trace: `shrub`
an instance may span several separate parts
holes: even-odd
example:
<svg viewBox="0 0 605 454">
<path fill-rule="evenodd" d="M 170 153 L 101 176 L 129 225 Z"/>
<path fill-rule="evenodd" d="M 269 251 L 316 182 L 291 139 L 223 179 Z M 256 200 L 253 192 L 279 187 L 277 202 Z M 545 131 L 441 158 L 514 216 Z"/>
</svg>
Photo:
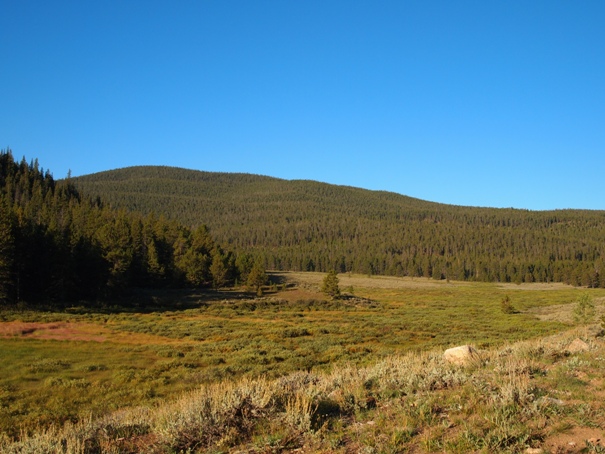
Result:
<svg viewBox="0 0 605 454">
<path fill-rule="evenodd" d="M 517 311 L 516 310 L 512 304 L 508 295 L 507 295 L 502 299 L 501 304 L 501 309 L 504 314 L 513 314 Z"/>
<path fill-rule="evenodd" d="M 574 321 L 578 324 L 587 324 L 591 322 L 594 318 L 595 314 L 595 307 L 591 297 L 587 293 L 583 293 L 578 299 L 574 308 L 573 313 Z"/>
</svg>

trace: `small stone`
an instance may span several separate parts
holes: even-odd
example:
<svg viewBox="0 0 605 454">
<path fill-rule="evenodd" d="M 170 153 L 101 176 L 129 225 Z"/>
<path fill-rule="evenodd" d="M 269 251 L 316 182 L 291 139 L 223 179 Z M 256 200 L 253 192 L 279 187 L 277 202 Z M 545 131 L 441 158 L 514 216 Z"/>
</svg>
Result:
<svg viewBox="0 0 605 454">
<path fill-rule="evenodd" d="M 566 350 L 571 353 L 578 353 L 587 351 L 590 349 L 589 345 L 585 342 L 578 338 L 576 338 L 567 348 Z"/>
<path fill-rule="evenodd" d="M 561 406 L 565 405 L 564 401 L 554 398 L 544 396 L 540 398 L 535 402 L 539 405 L 550 405 Z"/>
<path fill-rule="evenodd" d="M 528 448 L 523 452 L 526 454 L 544 454 L 544 450 L 540 448 Z"/>
</svg>

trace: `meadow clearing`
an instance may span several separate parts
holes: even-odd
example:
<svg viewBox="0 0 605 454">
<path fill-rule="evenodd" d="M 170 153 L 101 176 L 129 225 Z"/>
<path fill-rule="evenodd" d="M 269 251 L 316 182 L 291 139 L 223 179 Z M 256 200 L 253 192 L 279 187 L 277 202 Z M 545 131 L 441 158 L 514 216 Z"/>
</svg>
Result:
<svg viewBox="0 0 605 454">
<path fill-rule="evenodd" d="M 559 284 L 497 284 L 439 281 L 424 279 L 339 275 L 341 288 L 345 294 L 341 300 L 329 301 L 318 291 L 323 273 L 271 273 L 273 283 L 260 299 L 242 291 L 178 291 L 142 292 L 126 300 L 98 307 L 92 310 L 74 306 L 61 312 L 0 311 L 0 440 L 19 439 L 49 426 L 101 418 L 125 407 L 158 408 L 186 393 L 199 388 L 249 380 L 278 380 L 294 372 L 328 374 L 337 369 L 369 370 L 382 362 L 404 355 L 421 355 L 461 344 L 471 344 L 480 350 L 501 349 L 516 342 L 547 337 L 570 330 L 573 304 L 582 293 L 589 293 L 599 311 L 603 311 L 605 290 L 576 288 Z M 502 310 L 502 301 L 507 296 L 514 309 L 510 314 Z M 401 443 L 407 443 L 413 434 L 400 433 Z M 433 449 L 424 445 L 421 451 Z M 295 405 L 308 405 L 302 400 Z"/>
</svg>

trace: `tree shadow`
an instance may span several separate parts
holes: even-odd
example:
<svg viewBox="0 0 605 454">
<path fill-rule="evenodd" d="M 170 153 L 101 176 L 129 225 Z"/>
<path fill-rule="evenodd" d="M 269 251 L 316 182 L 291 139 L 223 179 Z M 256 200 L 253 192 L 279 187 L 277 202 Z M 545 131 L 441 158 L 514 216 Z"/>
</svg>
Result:
<svg viewBox="0 0 605 454">
<path fill-rule="evenodd" d="M 105 314 L 136 313 L 169 312 L 200 308 L 228 301 L 240 301 L 251 300 L 255 298 L 254 292 L 228 289 L 223 290 L 205 289 L 160 289 L 136 288 L 118 296 L 89 301 L 67 302 L 49 302 L 30 304 L 20 303 L 16 305 L 3 307 L 7 310 L 12 311 L 62 312 L 76 314 Z"/>
</svg>

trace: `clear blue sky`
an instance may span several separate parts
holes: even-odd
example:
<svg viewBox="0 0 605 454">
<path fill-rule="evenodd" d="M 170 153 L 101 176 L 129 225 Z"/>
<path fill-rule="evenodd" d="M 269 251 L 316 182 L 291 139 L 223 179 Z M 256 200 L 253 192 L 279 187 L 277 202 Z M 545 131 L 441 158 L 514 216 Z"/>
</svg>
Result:
<svg viewBox="0 0 605 454">
<path fill-rule="evenodd" d="M 73 176 L 133 165 L 169 165 L 201 170 L 255 173 L 289 179 L 307 179 L 395 192 L 437 202 L 464 205 L 538 209 L 571 208 L 605 209 L 605 1 L 344 1 L 217 1 L 92 1 L 32 1 L 0 0 L 0 96 L 0 148 L 10 147 L 18 158 L 36 159 L 60 179 L 71 169 Z"/>
</svg>

